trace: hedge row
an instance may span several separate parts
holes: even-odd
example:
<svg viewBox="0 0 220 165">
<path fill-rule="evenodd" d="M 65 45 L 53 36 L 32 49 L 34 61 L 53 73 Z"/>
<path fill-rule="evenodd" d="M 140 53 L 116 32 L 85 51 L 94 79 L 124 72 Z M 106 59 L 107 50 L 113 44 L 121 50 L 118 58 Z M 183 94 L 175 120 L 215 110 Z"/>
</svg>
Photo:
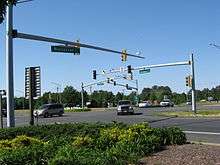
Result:
<svg viewBox="0 0 220 165">
<path fill-rule="evenodd" d="M 138 159 L 144 156 L 160 150 L 161 146 L 173 144 L 184 144 L 186 140 L 185 134 L 178 128 L 173 127 L 169 128 L 150 128 L 148 124 L 144 123 L 131 125 L 127 125 L 120 123 L 103 124 L 99 123 L 94 124 L 78 123 L 76 124 L 48 125 L 5 129 L 0 130 L 0 164 L 41 164 L 60 165 L 64 164 L 91 165 L 107 165 L 137 163 Z"/>
</svg>

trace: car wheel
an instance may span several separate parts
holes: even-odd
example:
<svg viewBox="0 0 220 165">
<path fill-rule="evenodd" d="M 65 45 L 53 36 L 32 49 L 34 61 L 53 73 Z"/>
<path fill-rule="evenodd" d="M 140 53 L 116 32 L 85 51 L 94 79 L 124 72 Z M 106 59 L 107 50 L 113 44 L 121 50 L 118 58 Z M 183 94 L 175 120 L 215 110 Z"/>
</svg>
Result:
<svg viewBox="0 0 220 165">
<path fill-rule="evenodd" d="M 44 115 L 44 118 L 48 118 L 49 116 L 48 112 L 47 114 L 46 112 Z"/>
<path fill-rule="evenodd" d="M 63 115 L 62 111 L 61 113 L 60 111 L 58 115 L 61 117 Z"/>
<path fill-rule="evenodd" d="M 121 115 L 121 113 L 119 112 L 117 112 L 117 115 Z"/>
</svg>

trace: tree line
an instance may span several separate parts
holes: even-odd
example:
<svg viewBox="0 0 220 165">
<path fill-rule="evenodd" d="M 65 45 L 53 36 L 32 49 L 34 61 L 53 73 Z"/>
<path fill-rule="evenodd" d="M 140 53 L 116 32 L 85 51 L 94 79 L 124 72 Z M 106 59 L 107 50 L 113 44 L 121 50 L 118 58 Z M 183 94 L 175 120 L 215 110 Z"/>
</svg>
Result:
<svg viewBox="0 0 220 165">
<path fill-rule="evenodd" d="M 155 104 L 159 103 L 161 101 L 165 98 L 169 99 L 177 105 L 183 103 L 185 103 L 191 99 L 190 91 L 187 93 L 178 93 L 174 92 L 167 86 L 158 86 L 156 85 L 150 88 L 144 88 L 139 95 L 134 91 L 127 95 L 126 95 L 121 92 L 115 94 L 110 91 L 101 90 L 95 91 L 90 94 L 88 94 L 85 90 L 84 95 L 84 102 L 85 104 L 89 102 L 91 107 L 99 107 L 116 106 L 119 100 L 130 100 L 134 104 L 138 102 L 145 101 L 150 101 Z M 65 105 L 63 106 L 70 107 L 81 106 L 81 92 L 77 90 L 71 86 L 66 86 L 62 93 L 57 93 L 45 92 L 42 96 L 35 100 L 35 109 L 44 104 L 53 103 L 61 103 Z M 196 90 L 196 97 L 197 101 L 205 100 L 208 101 L 220 101 L 220 86 L 217 86 L 211 89 L 205 88 L 202 90 Z M 23 97 L 15 97 L 15 109 L 28 109 L 29 104 L 28 100 Z M 3 108 L 6 108 L 6 99 L 3 99 Z"/>
</svg>

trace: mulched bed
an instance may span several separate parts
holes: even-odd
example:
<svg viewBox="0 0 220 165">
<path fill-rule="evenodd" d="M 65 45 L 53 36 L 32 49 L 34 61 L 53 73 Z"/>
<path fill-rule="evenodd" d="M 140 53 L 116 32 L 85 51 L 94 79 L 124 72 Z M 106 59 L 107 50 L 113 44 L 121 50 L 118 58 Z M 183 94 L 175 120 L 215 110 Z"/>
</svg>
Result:
<svg viewBox="0 0 220 165">
<path fill-rule="evenodd" d="M 220 146 L 207 145 L 195 144 L 185 144 L 187 145 L 174 146 L 170 146 L 166 147 L 163 151 L 156 153 L 150 156 L 144 158 L 140 160 L 140 165 L 220 165 Z"/>
</svg>

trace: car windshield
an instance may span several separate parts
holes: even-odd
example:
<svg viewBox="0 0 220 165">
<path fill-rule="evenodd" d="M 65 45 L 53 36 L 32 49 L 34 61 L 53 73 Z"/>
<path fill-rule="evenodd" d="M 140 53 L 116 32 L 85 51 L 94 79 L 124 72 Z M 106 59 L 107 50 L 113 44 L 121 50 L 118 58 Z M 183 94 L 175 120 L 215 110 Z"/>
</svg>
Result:
<svg viewBox="0 0 220 165">
<path fill-rule="evenodd" d="M 44 109 L 48 107 L 48 105 L 42 105 L 42 107 L 41 105 L 39 109 Z"/>
<path fill-rule="evenodd" d="M 121 101 L 120 100 L 119 105 L 126 105 L 130 104 L 130 101 Z"/>
</svg>

